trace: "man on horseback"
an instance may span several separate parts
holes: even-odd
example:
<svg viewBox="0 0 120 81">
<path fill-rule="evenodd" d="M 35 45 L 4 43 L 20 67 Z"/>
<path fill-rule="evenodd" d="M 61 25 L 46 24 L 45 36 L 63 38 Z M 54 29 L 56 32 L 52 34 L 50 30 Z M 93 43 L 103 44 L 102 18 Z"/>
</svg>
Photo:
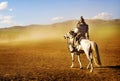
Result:
<svg viewBox="0 0 120 81">
<path fill-rule="evenodd" d="M 88 25 L 86 23 L 82 15 L 80 18 L 80 21 L 78 21 L 77 26 L 78 27 L 75 27 L 72 31 L 74 32 L 73 37 L 74 35 L 74 43 L 78 42 L 79 43 L 81 39 L 89 39 Z"/>
<path fill-rule="evenodd" d="M 70 44 L 71 48 L 70 46 L 71 50 L 71 52 L 78 51 L 82 50 L 81 49 L 81 46 L 80 41 L 83 39 L 89 39 L 88 25 L 86 24 L 84 19 L 81 15 L 80 20 L 79 22 L 78 20 L 77 26 L 78 27 L 76 27 L 68 33 L 70 34 L 68 35 L 72 35 L 70 36 L 71 38 L 70 42 L 71 40 L 71 46 Z"/>
<path fill-rule="evenodd" d="M 96 42 L 89 40 L 89 37 L 88 26 L 85 22 L 83 17 L 81 15 L 80 20 L 77 24 L 77 27 L 76 27 L 72 30 L 64 35 L 64 38 L 67 39 L 68 48 L 71 53 L 72 61 L 71 69 L 72 68 L 74 67 L 74 63 L 75 57 L 74 57 L 76 53 L 78 56 L 78 61 L 80 65 L 80 68 L 82 68 L 82 66 L 80 58 L 80 54 L 83 53 L 86 55 L 89 61 L 89 64 L 87 66 L 87 70 L 90 66 L 90 72 L 94 71 L 93 70 L 93 64 L 92 64 L 94 60 L 95 65 L 100 66 L 101 66 L 101 62 L 99 54 L 98 46 Z"/>
<path fill-rule="evenodd" d="M 78 27 L 76 27 L 71 31 L 69 32 L 72 36 L 74 40 L 73 39 L 73 44 L 72 45 L 74 49 L 75 48 L 79 45 L 80 47 L 80 41 L 83 39 L 89 39 L 88 25 L 86 23 L 83 17 L 81 15 L 80 20 L 79 22 L 78 20 L 77 26 Z M 76 49 L 72 50 L 74 51 Z M 78 48 L 80 48 L 79 46 Z"/>
</svg>

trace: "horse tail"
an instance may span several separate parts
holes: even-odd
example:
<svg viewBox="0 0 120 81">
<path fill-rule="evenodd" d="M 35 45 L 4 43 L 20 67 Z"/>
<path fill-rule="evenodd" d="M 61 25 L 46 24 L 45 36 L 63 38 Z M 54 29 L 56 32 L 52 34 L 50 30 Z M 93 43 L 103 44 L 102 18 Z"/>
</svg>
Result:
<svg viewBox="0 0 120 81">
<path fill-rule="evenodd" d="M 91 45 L 92 52 L 93 56 L 93 60 L 96 66 L 100 67 L 102 65 L 101 62 L 99 52 L 98 45 L 94 42 L 92 42 Z"/>
</svg>

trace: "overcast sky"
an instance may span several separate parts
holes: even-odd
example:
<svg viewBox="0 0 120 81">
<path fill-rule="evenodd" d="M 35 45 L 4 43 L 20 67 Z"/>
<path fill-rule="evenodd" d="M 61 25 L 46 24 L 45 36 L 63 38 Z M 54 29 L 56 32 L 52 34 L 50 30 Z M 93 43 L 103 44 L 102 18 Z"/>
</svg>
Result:
<svg viewBox="0 0 120 81">
<path fill-rule="evenodd" d="M 82 16 L 87 19 L 107 19 L 105 20 L 112 19 L 120 18 L 120 9 L 119 4 L 120 6 L 120 0 L 0 0 L 0 28 L 12 26 L 17 25 L 21 25 L 38 24 L 49 24 L 57 22 L 66 21 L 64 20 L 79 19 L 81 15 Z"/>
</svg>

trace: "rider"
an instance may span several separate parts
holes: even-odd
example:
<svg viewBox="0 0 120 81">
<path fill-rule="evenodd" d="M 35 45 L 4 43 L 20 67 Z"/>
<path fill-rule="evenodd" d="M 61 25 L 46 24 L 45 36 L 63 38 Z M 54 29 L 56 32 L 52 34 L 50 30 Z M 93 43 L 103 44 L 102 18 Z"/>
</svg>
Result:
<svg viewBox="0 0 120 81">
<path fill-rule="evenodd" d="M 82 15 L 80 18 L 80 21 L 78 21 L 77 26 L 74 30 L 74 33 L 76 33 L 76 37 L 75 35 L 76 41 L 80 42 L 79 41 L 79 40 L 84 39 L 89 39 L 88 25 L 86 23 Z"/>
</svg>

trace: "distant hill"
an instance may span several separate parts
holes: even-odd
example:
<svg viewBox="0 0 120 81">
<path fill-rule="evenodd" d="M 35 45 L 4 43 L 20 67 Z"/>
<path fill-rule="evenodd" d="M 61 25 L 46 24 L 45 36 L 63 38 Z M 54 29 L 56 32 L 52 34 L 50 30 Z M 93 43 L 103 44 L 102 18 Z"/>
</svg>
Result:
<svg viewBox="0 0 120 81">
<path fill-rule="evenodd" d="M 0 29 L 0 42 L 4 42 L 19 41 L 37 40 L 41 40 L 45 39 L 43 40 L 52 39 L 63 39 L 63 35 L 75 27 L 76 27 L 76 24 L 78 20 L 71 20 L 67 21 L 56 23 L 49 25 L 35 25 L 19 26 L 15 26 L 8 28 L 4 28 Z M 109 21 L 101 20 L 86 20 L 86 22 L 89 26 L 90 35 L 92 39 L 96 38 L 105 37 L 110 37 L 111 35 L 115 36 L 120 35 L 119 30 L 120 32 L 120 19 L 117 19 L 113 20 L 107 20 Z"/>
</svg>

